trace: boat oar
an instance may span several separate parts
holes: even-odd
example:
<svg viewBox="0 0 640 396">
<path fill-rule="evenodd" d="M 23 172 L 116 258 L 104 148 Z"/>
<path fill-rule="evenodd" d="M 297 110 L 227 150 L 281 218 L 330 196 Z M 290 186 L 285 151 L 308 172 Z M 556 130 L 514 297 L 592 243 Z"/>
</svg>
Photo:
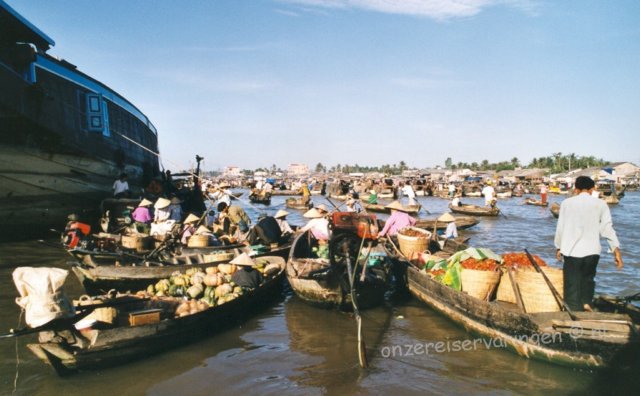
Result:
<svg viewBox="0 0 640 396">
<path fill-rule="evenodd" d="M 566 303 L 559 293 L 555 287 L 551 282 L 547 276 L 541 269 L 529 251 L 525 247 L 524 251 L 532 265 L 538 273 L 540 273 L 554 296 L 559 305 L 568 313 L 572 320 L 579 320 Z"/>
</svg>

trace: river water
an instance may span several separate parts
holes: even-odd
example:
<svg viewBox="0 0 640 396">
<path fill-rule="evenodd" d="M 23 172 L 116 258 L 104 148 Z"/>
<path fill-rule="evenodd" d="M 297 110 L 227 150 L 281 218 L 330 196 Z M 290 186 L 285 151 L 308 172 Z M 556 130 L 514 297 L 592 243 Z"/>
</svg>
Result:
<svg viewBox="0 0 640 396">
<path fill-rule="evenodd" d="M 441 353 L 419 350 L 389 356 L 388 350 L 395 346 L 474 340 L 472 335 L 413 299 L 389 301 L 387 305 L 363 312 L 364 334 L 370 362 L 370 369 L 360 370 L 356 351 L 356 324 L 349 314 L 309 307 L 288 291 L 275 305 L 240 325 L 208 338 L 162 354 L 106 370 L 82 373 L 62 379 L 28 351 L 25 344 L 35 341 L 35 335 L 14 339 L 0 339 L 0 395 L 121 395 L 302 394 L 306 395 L 335 394 L 552 394 L 631 393 L 638 390 L 638 378 L 628 373 L 580 371 L 525 359 L 495 345 L 478 344 L 471 350 Z M 472 246 L 490 248 L 498 253 L 528 249 L 553 265 L 559 265 L 554 258 L 553 237 L 556 221 L 547 209 L 522 204 L 522 197 L 498 201 L 504 215 L 497 218 L 483 218 L 479 224 L 465 232 Z M 640 248 L 636 242 L 640 236 L 640 193 L 628 193 L 620 204 L 611 208 L 615 228 L 621 241 L 625 267 L 621 272 L 616 271 L 612 256 L 603 250 L 597 276 L 597 292 L 620 295 L 638 291 L 640 276 Z M 17 294 L 10 274 L 16 266 L 52 266 L 65 268 L 68 257 L 61 249 L 33 241 L 0 244 L 0 333 L 17 326 L 20 312 L 14 301 Z M 447 210 L 446 199 L 418 198 L 433 217 Z M 273 197 L 271 206 L 246 207 L 249 214 L 255 217 L 261 212 L 273 213 L 284 206 L 285 197 Z M 66 293 L 72 297 L 82 295 L 82 287 L 71 273 L 66 284 Z M 291 224 L 302 224 L 304 220 L 296 210 L 289 210 Z M 329 204 L 323 197 L 314 197 L 315 202 Z M 481 200 L 466 198 L 465 202 L 481 204 Z M 551 201 L 561 201 L 562 197 L 552 196 Z"/>
</svg>

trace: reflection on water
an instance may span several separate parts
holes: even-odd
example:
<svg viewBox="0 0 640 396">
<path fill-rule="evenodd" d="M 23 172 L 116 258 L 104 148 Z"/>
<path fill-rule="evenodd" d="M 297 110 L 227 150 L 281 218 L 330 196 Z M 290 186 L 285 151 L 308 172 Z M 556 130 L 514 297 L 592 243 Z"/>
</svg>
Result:
<svg viewBox="0 0 640 396">
<path fill-rule="evenodd" d="M 330 310 L 320 310 L 309 306 L 290 294 L 285 299 L 247 321 L 209 338 L 160 355 L 108 370 L 84 373 L 65 379 L 59 378 L 30 354 L 24 345 L 35 340 L 35 335 L 18 339 L 19 364 L 18 395 L 148 394 L 153 395 L 267 394 L 357 394 L 426 393 L 430 394 L 471 393 L 500 394 L 580 393 L 596 389 L 613 393 L 628 390 L 634 379 L 611 373 L 582 372 L 521 358 L 500 348 L 487 348 L 483 345 L 468 351 L 389 356 L 384 348 L 438 342 L 473 340 L 474 336 L 414 300 L 399 302 L 363 312 L 365 337 L 371 369 L 362 370 L 358 368 L 356 325 L 351 315 Z M 528 249 L 544 258 L 549 264 L 559 266 L 554 257 L 553 237 L 556 221 L 547 209 L 522 204 L 523 198 L 498 201 L 505 216 L 482 219 L 478 225 L 466 232 L 473 246 L 488 247 L 499 253 Z M 640 252 L 637 226 L 640 222 L 640 193 L 628 193 L 619 205 L 612 207 L 614 226 L 621 241 L 626 268 L 621 272 L 616 271 L 611 254 L 603 253 L 598 270 L 597 291 L 615 294 L 638 289 Z M 50 266 L 65 267 L 68 256 L 58 249 L 32 241 L 0 244 L 0 313 L 3 332 L 16 325 L 20 313 L 14 302 L 16 292 L 10 277 L 15 266 Z M 0 394 L 11 394 L 16 371 L 15 339 L 0 340 Z M 275 196 L 270 206 L 245 206 L 254 219 L 260 213 L 273 214 L 284 207 L 285 197 Z M 421 213 L 426 217 L 434 217 L 446 211 L 448 201 L 436 198 L 418 198 L 431 214 Z M 73 297 L 80 295 L 83 289 L 71 274 L 65 290 Z M 287 208 L 291 224 L 305 224 L 302 212 Z M 316 203 L 330 205 L 323 197 L 312 197 Z M 465 199 L 470 203 L 482 204 L 482 199 Z M 562 198 L 551 196 L 552 203 Z"/>
</svg>

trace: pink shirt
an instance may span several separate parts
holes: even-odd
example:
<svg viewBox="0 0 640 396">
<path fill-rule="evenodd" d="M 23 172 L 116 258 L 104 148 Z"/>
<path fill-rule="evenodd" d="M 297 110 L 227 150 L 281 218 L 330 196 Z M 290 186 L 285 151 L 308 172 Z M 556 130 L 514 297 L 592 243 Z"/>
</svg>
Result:
<svg viewBox="0 0 640 396">
<path fill-rule="evenodd" d="M 400 229 L 410 226 L 416 225 L 416 220 L 407 213 L 395 210 L 387 220 L 383 229 L 379 235 L 383 236 L 387 235 L 392 236 L 396 235 Z"/>
<path fill-rule="evenodd" d="M 131 216 L 132 217 L 134 221 L 147 224 L 151 223 L 153 219 L 150 214 L 149 208 L 145 207 L 137 207 L 134 211 Z"/>
</svg>

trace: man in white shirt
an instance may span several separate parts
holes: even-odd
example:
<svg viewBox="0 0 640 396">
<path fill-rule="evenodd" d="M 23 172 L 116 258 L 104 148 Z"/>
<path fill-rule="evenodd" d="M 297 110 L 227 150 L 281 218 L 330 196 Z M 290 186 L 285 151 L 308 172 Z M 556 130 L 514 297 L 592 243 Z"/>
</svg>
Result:
<svg viewBox="0 0 640 396">
<path fill-rule="evenodd" d="M 127 180 L 127 173 L 121 173 L 118 180 L 115 181 L 113 185 L 114 195 L 115 198 L 119 198 L 128 197 L 130 193 L 129 190 L 129 186 Z"/>
<path fill-rule="evenodd" d="M 619 270 L 623 268 L 623 262 L 621 256 L 618 239 L 612 225 L 610 210 L 605 202 L 590 195 L 594 188 L 594 182 L 590 177 L 581 176 L 576 179 L 575 186 L 575 196 L 562 201 L 555 237 L 556 253 L 558 260 L 564 260 L 563 270 L 564 278 L 564 299 L 571 309 L 577 311 L 590 310 L 594 294 L 596 269 L 601 251 L 600 237 L 604 237 L 607 241 L 610 249 L 614 254 L 616 265 Z"/>
<path fill-rule="evenodd" d="M 417 203 L 416 202 L 415 198 L 416 196 L 415 192 L 412 187 L 409 183 L 407 183 L 401 188 L 402 193 L 408 197 L 408 204 L 410 205 L 414 205 Z"/>
<path fill-rule="evenodd" d="M 482 195 L 484 196 L 485 200 L 485 206 L 491 206 L 494 204 L 495 196 L 495 190 L 492 186 L 490 181 L 488 181 L 484 188 L 482 190 Z"/>
</svg>

